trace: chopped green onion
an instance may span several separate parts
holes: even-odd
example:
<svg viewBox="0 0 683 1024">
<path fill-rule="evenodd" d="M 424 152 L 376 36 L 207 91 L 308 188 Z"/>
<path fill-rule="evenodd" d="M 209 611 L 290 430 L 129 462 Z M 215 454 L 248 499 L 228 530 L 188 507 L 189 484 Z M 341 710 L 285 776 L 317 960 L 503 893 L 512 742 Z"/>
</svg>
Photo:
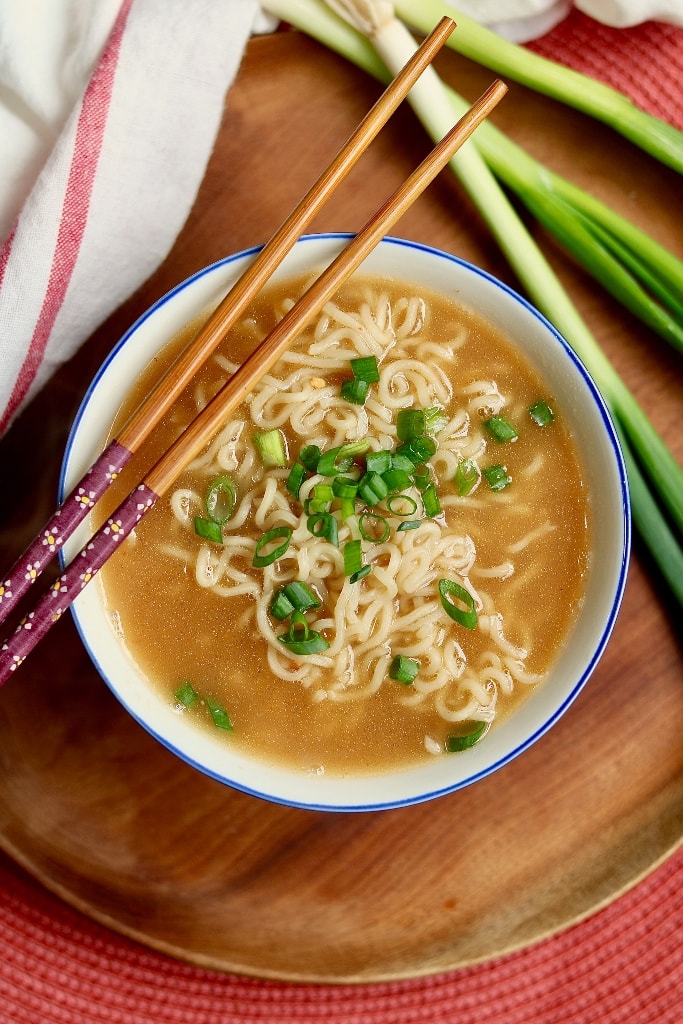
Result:
<svg viewBox="0 0 683 1024">
<path fill-rule="evenodd" d="M 294 581 L 285 585 L 281 590 L 297 611 L 304 611 L 320 607 L 321 601 L 312 589 L 304 581 Z"/>
<path fill-rule="evenodd" d="M 463 734 L 454 734 L 450 735 L 446 738 L 445 745 L 447 752 L 452 753 L 462 751 L 475 745 L 484 733 L 486 726 L 486 722 L 478 722 L 470 732 Z"/>
<path fill-rule="evenodd" d="M 428 466 L 422 464 L 414 467 L 413 478 L 413 483 L 418 490 L 423 491 L 430 483 L 432 479 L 431 471 Z"/>
<path fill-rule="evenodd" d="M 388 451 L 383 450 L 375 452 L 371 452 L 366 455 L 366 471 L 382 474 L 389 470 L 392 466 L 392 454 Z"/>
<path fill-rule="evenodd" d="M 340 392 L 341 398 L 353 404 L 360 405 L 364 405 L 369 391 L 370 384 L 363 380 L 353 378 L 344 380 L 341 385 Z"/>
<path fill-rule="evenodd" d="M 388 488 L 383 478 L 380 474 L 373 472 L 368 472 L 360 479 L 358 487 L 358 495 L 367 505 L 372 506 L 376 505 L 386 497 L 388 493 Z"/>
<path fill-rule="evenodd" d="M 355 498 L 358 490 L 358 481 L 348 477 L 336 476 L 333 481 L 332 488 L 334 496 L 340 498 Z"/>
<path fill-rule="evenodd" d="M 317 472 L 318 463 L 321 455 L 320 448 L 314 444 L 303 447 L 299 454 L 300 461 L 309 472 L 313 473 Z"/>
<path fill-rule="evenodd" d="M 298 499 L 301 486 L 305 480 L 307 475 L 306 467 L 300 462 L 295 462 L 292 466 L 286 481 L 286 488 L 294 497 Z"/>
<path fill-rule="evenodd" d="M 222 476 L 213 481 L 209 487 L 205 499 L 205 505 L 209 518 L 218 525 L 222 525 L 228 521 L 233 513 L 236 502 L 237 492 L 234 481 L 228 476 Z"/>
<path fill-rule="evenodd" d="M 389 670 L 389 674 L 390 678 L 404 685 L 411 685 L 418 674 L 420 665 L 418 661 L 402 655 L 396 655 L 392 661 Z"/>
<path fill-rule="evenodd" d="M 377 543 L 382 543 L 386 541 L 390 534 L 390 526 L 386 519 L 382 516 L 372 512 L 364 511 L 359 518 L 358 524 L 358 528 L 361 535 L 365 540 Z"/>
<path fill-rule="evenodd" d="M 411 459 L 406 456 L 395 453 L 390 453 L 390 464 L 388 468 L 395 470 L 400 470 L 412 475 L 415 471 L 415 464 Z"/>
<path fill-rule="evenodd" d="M 548 404 L 543 400 L 539 400 L 532 405 L 529 409 L 529 414 L 534 422 L 540 427 L 544 427 L 550 424 L 554 419 L 554 414 Z"/>
<path fill-rule="evenodd" d="M 372 356 L 352 358 L 350 361 L 352 372 L 355 379 L 369 383 L 379 383 L 380 376 L 376 356 Z"/>
<path fill-rule="evenodd" d="M 439 405 L 425 410 L 425 433 L 431 434 L 435 434 L 441 431 L 448 423 L 448 418 L 443 409 Z"/>
<path fill-rule="evenodd" d="M 367 451 L 370 443 L 366 440 L 362 440 L 345 444 L 328 450 L 321 455 L 317 464 L 317 473 L 324 476 L 334 476 L 348 471 L 353 464 L 355 456 L 363 454 Z"/>
<path fill-rule="evenodd" d="M 269 467 L 281 467 L 286 465 L 287 459 L 283 435 L 279 429 L 274 429 L 254 434 L 254 441 L 260 456 L 263 465 Z"/>
<path fill-rule="evenodd" d="M 269 608 L 269 613 L 278 620 L 282 621 L 287 618 L 296 610 L 293 604 L 284 592 L 284 588 L 280 588 L 272 598 Z"/>
<path fill-rule="evenodd" d="M 292 616 L 289 632 L 278 635 L 278 640 L 289 649 L 292 654 L 307 655 L 319 653 L 329 648 L 329 642 L 317 632 L 310 629 L 304 613 L 295 611 Z"/>
<path fill-rule="evenodd" d="M 484 421 L 484 426 L 492 438 L 501 443 L 513 441 L 518 438 L 518 433 L 514 426 L 502 416 L 496 415 Z"/>
<path fill-rule="evenodd" d="M 495 492 L 501 491 L 511 484 L 512 478 L 508 475 L 507 468 L 504 465 L 498 464 L 483 469 L 482 471 L 491 489 Z"/>
<path fill-rule="evenodd" d="M 463 497 L 468 495 L 479 481 L 480 475 L 477 465 L 472 459 L 463 459 L 458 464 L 454 478 L 458 495 Z"/>
<path fill-rule="evenodd" d="M 199 697 L 192 685 L 188 680 L 185 680 L 174 694 L 179 703 L 188 708 L 198 701 Z"/>
<path fill-rule="evenodd" d="M 371 573 L 373 567 L 369 564 L 365 564 L 356 572 L 352 574 L 349 578 L 350 583 L 354 584 Z"/>
<path fill-rule="evenodd" d="M 350 576 L 358 572 L 362 567 L 362 554 L 361 550 L 362 544 L 361 540 L 358 539 L 347 542 L 344 546 L 343 552 L 344 564 L 344 574 Z"/>
<path fill-rule="evenodd" d="M 422 493 L 422 498 L 425 515 L 429 518 L 433 518 L 440 514 L 442 510 L 438 495 L 434 484 L 430 483 Z"/>
<path fill-rule="evenodd" d="M 442 579 L 437 583 L 442 606 L 451 619 L 469 629 L 476 629 L 478 617 L 473 596 L 464 587 L 452 580 Z"/>
<path fill-rule="evenodd" d="M 226 710 L 218 703 L 211 698 L 207 697 L 206 703 L 212 719 L 216 727 L 228 731 L 233 731 L 233 725 Z"/>
<path fill-rule="evenodd" d="M 305 509 L 307 514 L 311 515 L 322 512 L 328 512 L 331 504 L 335 496 L 332 486 L 325 484 L 316 484 L 313 489 L 313 493 L 305 504 Z"/>
<path fill-rule="evenodd" d="M 418 528 L 422 524 L 422 520 L 408 520 L 400 523 L 397 527 L 397 532 L 402 532 Z"/>
<path fill-rule="evenodd" d="M 392 494 L 387 497 L 386 504 L 388 509 L 393 515 L 400 516 L 407 516 L 412 515 L 417 511 L 418 503 L 411 495 L 401 494 Z"/>
<path fill-rule="evenodd" d="M 355 504 L 355 499 L 350 497 L 341 497 L 340 512 L 340 517 L 342 522 L 344 522 L 355 514 L 356 509 Z"/>
<path fill-rule="evenodd" d="M 279 526 L 268 530 L 260 539 L 256 545 L 255 551 L 252 562 L 252 565 L 257 568 L 261 568 L 272 564 L 286 553 L 290 543 L 293 530 L 286 526 Z M 272 543 L 283 537 L 283 542 L 263 555 L 263 550 L 269 547 Z"/>
<path fill-rule="evenodd" d="M 210 519 L 206 519 L 199 516 L 194 516 L 194 531 L 197 536 L 215 543 L 222 543 L 223 540 L 221 527 L 217 523 Z"/>
<path fill-rule="evenodd" d="M 338 523 L 335 517 L 329 512 L 321 512 L 309 516 L 307 520 L 307 527 L 312 536 L 321 537 L 338 547 Z"/>
<path fill-rule="evenodd" d="M 411 439 L 424 436 L 425 430 L 425 411 L 417 408 L 401 409 L 397 416 L 396 425 L 398 438 L 402 441 L 410 441 Z"/>
<path fill-rule="evenodd" d="M 430 437 L 415 437 L 401 444 L 396 450 L 397 454 L 409 458 L 411 462 L 417 465 L 425 462 L 434 455 L 437 449 L 436 442 Z"/>
<path fill-rule="evenodd" d="M 404 490 L 411 486 L 412 482 L 412 477 L 405 470 L 392 468 L 381 474 L 384 481 L 388 488 L 389 492 L 396 492 Z"/>
</svg>

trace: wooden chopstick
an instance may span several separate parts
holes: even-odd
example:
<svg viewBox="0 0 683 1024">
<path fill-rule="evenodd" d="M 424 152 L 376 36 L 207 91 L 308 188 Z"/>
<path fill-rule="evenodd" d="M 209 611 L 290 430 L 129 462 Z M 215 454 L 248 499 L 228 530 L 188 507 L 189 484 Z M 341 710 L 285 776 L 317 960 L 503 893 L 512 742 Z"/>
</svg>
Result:
<svg viewBox="0 0 683 1024">
<path fill-rule="evenodd" d="M 456 22 L 444 16 L 393 80 L 323 172 L 196 334 L 191 342 L 113 440 L 81 479 L 3 579 L 6 583 L 0 606 L 1 624 L 110 486 L 112 475 L 119 473 L 252 300 L 268 280 L 307 226 L 351 170 L 453 31 Z"/>
<path fill-rule="evenodd" d="M 37 604 L 29 620 L 22 623 L 0 651 L 0 686 L 4 683 L 118 547 L 122 541 L 173 482 L 178 475 L 213 436 L 227 416 L 245 397 L 282 354 L 307 321 L 331 298 L 339 287 L 359 266 L 388 230 L 410 206 L 506 93 L 507 87 L 497 80 L 475 103 L 320 276 L 159 460 L 141 483 L 124 501 Z"/>
</svg>

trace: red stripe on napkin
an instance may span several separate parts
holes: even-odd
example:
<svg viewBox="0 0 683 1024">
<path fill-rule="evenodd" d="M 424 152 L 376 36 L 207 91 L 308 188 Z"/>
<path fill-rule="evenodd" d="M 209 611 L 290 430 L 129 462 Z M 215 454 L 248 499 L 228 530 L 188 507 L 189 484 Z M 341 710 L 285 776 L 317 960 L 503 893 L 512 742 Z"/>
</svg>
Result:
<svg viewBox="0 0 683 1024">
<path fill-rule="evenodd" d="M 0 424 L 0 434 L 26 395 L 42 362 L 56 318 L 61 307 L 77 261 L 87 221 L 89 206 L 104 135 L 123 34 L 133 0 L 124 1 L 101 59 L 85 91 L 75 137 L 72 158 L 46 294 L 31 342 Z M 0 254 L 0 284 L 12 248 L 13 232 Z"/>
</svg>

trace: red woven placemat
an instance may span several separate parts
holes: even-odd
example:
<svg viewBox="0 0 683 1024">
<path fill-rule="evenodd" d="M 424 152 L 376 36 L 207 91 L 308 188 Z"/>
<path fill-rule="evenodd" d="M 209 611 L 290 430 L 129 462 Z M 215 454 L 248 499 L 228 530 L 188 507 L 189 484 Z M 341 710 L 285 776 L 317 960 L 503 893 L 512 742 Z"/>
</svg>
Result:
<svg viewBox="0 0 683 1024">
<path fill-rule="evenodd" d="M 628 893 L 586 921 L 522 952 L 455 972 L 411 981 L 354 987 L 293 985 L 225 975 L 183 964 L 116 935 L 60 902 L 0 854 L 0 1024 L 246 1024 L 264 1021 L 292 1024 L 408 1024 L 413 1021 L 445 1024 L 680 1024 L 683 1020 L 683 850 Z M 531 48 L 623 90 L 641 107 L 683 129 L 683 31 L 653 23 L 620 32 L 608 29 L 575 12 Z"/>
<path fill-rule="evenodd" d="M 603 25 L 574 10 L 551 33 L 529 44 L 529 48 L 543 56 L 560 62 L 622 91 L 639 107 L 683 130 L 683 30 L 662 23 L 648 22 L 632 28 L 620 30 Z"/>
<path fill-rule="evenodd" d="M 180 963 L 105 930 L 43 891 L 6 860 L 0 857 L 0 933 L 4 942 L 0 964 L 0 1024 L 220 1024 L 264 1022 L 295 1024 L 408 1024 L 415 1021 L 449 1024 L 681 1024 L 683 1017 L 683 850 L 615 903 L 580 924 L 526 950 L 489 963 L 412 981 L 353 986 L 318 986 L 280 983 L 221 974 Z"/>
</svg>

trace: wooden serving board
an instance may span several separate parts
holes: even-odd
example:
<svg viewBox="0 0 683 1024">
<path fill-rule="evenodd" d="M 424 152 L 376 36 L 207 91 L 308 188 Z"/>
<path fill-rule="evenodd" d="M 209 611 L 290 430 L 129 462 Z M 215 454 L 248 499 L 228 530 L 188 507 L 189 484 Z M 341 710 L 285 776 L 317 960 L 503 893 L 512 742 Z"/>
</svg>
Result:
<svg viewBox="0 0 683 1024">
<path fill-rule="evenodd" d="M 150 946 L 195 963 L 257 976 L 306 981 L 355 982 L 415 976 L 481 961 L 530 944 L 587 916 L 634 884 L 677 847 L 683 834 L 683 661 L 674 609 L 663 600 L 637 546 L 621 615 L 604 659 L 584 692 L 549 735 L 507 767 L 462 792 L 409 809 L 357 815 L 306 812 L 274 805 L 225 789 L 172 757 L 125 714 L 91 665 L 67 616 L 0 694 L 0 848 L 39 881 L 86 914 Z M 67 428 L 90 378 L 113 344 L 140 313 L 174 284 L 216 258 L 267 239 L 380 93 L 376 83 L 296 32 L 252 40 L 228 102 L 217 145 L 194 209 L 171 254 L 152 279 L 100 328 L 73 362 L 62 369 L 0 445 L 3 484 L 0 563 L 9 566 L 51 511 Z M 683 192 L 678 179 L 609 131 L 515 86 L 493 119 L 549 165 L 605 197 L 683 257 Z M 681 361 L 606 298 L 542 236 L 541 243 L 603 347 L 681 459 L 683 454 Z M 401 110 L 315 225 L 315 229 L 356 230 L 430 147 L 410 110 Z M 403 220 L 396 233 L 467 257 L 515 285 L 514 279 L 457 182 L 446 172 Z M 443 76 L 473 100 L 493 77 L 449 52 L 438 59 Z"/>
</svg>

